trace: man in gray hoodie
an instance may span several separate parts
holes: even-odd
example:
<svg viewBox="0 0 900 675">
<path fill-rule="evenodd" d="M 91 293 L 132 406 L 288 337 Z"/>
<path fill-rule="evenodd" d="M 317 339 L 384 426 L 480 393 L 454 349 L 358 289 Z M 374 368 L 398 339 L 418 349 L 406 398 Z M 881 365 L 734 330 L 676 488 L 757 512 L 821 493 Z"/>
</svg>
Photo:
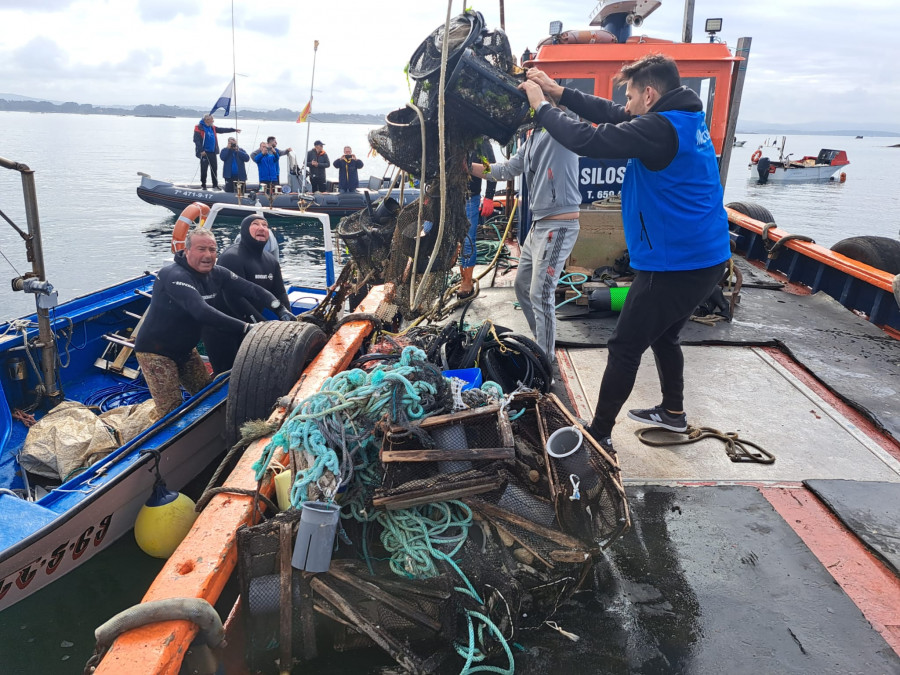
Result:
<svg viewBox="0 0 900 675">
<path fill-rule="evenodd" d="M 474 164 L 469 168 L 472 175 L 494 181 L 511 180 L 521 174 L 527 185 L 529 206 L 532 221 L 530 230 L 520 252 L 515 288 L 517 299 L 537 342 L 551 361 L 555 361 L 555 336 L 556 332 L 555 291 L 565 263 L 576 241 L 579 231 L 579 211 L 581 196 L 578 186 L 578 156 L 555 140 L 542 128 L 536 128 L 514 156 L 507 161 L 492 163 L 489 169 L 480 164 Z"/>
</svg>

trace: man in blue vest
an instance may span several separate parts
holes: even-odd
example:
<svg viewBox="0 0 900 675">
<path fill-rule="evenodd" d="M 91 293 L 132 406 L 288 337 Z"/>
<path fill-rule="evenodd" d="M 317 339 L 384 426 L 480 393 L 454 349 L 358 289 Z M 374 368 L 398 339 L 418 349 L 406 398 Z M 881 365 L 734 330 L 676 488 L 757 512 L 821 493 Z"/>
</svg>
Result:
<svg viewBox="0 0 900 675">
<path fill-rule="evenodd" d="M 654 408 L 629 410 L 630 419 L 675 431 L 686 431 L 687 423 L 683 407 L 684 361 L 678 336 L 697 305 L 708 297 L 724 275 L 726 262 L 731 256 L 730 239 L 716 157 L 699 97 L 689 88 L 682 86 L 677 66 L 671 58 L 654 53 L 622 67 L 617 79 L 626 85 L 626 106 L 564 87 L 536 68 L 528 70 L 528 80 L 521 85 L 535 111 L 536 122 L 565 147 L 587 157 L 629 159 L 622 187 L 622 214 L 631 267 L 637 271 L 614 331 L 608 342 L 608 360 L 589 431 L 608 449 L 612 448 L 611 434 L 617 416 L 632 391 L 642 355 L 649 347 L 655 356 L 663 400 Z M 545 101 L 545 94 L 596 125 L 571 119 Z"/>
</svg>

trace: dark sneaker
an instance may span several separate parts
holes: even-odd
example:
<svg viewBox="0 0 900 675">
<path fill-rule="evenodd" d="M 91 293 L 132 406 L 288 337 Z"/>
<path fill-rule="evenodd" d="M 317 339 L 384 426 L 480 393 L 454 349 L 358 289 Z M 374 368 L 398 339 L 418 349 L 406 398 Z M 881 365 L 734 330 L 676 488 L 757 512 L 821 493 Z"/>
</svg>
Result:
<svg viewBox="0 0 900 675">
<path fill-rule="evenodd" d="M 637 409 L 629 410 L 628 417 L 633 420 L 646 424 L 662 428 L 676 432 L 683 432 L 687 430 L 686 416 L 684 413 L 676 414 L 670 413 L 660 406 L 647 409 Z"/>
<path fill-rule="evenodd" d="M 616 452 L 613 446 L 612 442 L 611 437 L 603 437 L 598 440 L 599 445 L 609 454 L 615 456 Z"/>
</svg>

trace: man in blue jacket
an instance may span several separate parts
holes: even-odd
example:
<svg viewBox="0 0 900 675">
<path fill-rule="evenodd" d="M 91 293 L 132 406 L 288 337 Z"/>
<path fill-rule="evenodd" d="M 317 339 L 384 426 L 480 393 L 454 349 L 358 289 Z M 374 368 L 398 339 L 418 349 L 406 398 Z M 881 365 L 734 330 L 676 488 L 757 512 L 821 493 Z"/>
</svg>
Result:
<svg viewBox="0 0 900 675">
<path fill-rule="evenodd" d="M 724 274 L 726 261 L 731 257 L 730 238 L 717 162 L 699 97 L 689 88 L 682 86 L 676 63 L 669 57 L 653 53 L 623 67 L 617 79 L 626 85 L 626 106 L 563 87 L 539 70 L 530 68 L 527 81 L 521 85 L 535 111 L 536 122 L 568 149 L 585 156 L 629 159 L 622 187 L 622 214 L 631 267 L 637 272 L 608 345 L 608 358 L 590 431 L 606 448 L 612 448 L 611 434 L 617 415 L 632 391 L 641 357 L 648 347 L 654 351 L 663 400 L 654 408 L 629 410 L 630 419 L 675 431 L 686 431 L 687 423 L 683 407 L 684 361 L 678 336 L 697 305 L 709 296 Z M 597 126 L 568 118 L 543 99 L 545 94 Z"/>
<path fill-rule="evenodd" d="M 234 181 L 247 182 L 247 176 L 245 164 L 250 158 L 244 149 L 239 147 L 235 138 L 229 137 L 226 148 L 221 151 L 220 155 L 223 165 L 223 176 L 225 179 L 224 191 L 234 193 L 235 191 Z"/>
<path fill-rule="evenodd" d="M 267 153 L 275 156 L 274 173 L 274 177 L 273 181 L 275 185 L 280 185 L 280 169 L 279 158 L 293 151 L 290 147 L 286 150 L 281 150 L 277 148 L 277 139 L 273 136 L 269 136 L 266 141 Z M 251 159 L 255 159 L 262 151 L 262 142 L 260 148 L 251 153 Z"/>
<path fill-rule="evenodd" d="M 258 150 L 251 153 L 251 159 L 256 163 L 258 167 L 260 187 L 266 194 L 272 195 L 279 184 L 279 155 L 277 150 L 271 148 L 266 142 L 261 142 Z"/>
<path fill-rule="evenodd" d="M 203 190 L 207 189 L 207 174 L 211 171 L 212 185 L 213 189 L 218 189 L 217 162 L 217 157 L 219 153 L 219 146 L 216 134 L 225 133 L 240 133 L 240 129 L 232 128 L 219 128 L 214 125 L 214 116 L 208 113 L 195 125 L 193 138 L 195 145 L 195 154 L 201 161 L 201 185 Z"/>
<path fill-rule="evenodd" d="M 355 192 L 359 186 L 358 169 L 363 167 L 363 162 L 357 159 L 350 146 L 345 146 L 343 155 L 333 162 L 333 167 L 338 169 L 339 177 L 339 192 L 344 193 Z"/>
</svg>

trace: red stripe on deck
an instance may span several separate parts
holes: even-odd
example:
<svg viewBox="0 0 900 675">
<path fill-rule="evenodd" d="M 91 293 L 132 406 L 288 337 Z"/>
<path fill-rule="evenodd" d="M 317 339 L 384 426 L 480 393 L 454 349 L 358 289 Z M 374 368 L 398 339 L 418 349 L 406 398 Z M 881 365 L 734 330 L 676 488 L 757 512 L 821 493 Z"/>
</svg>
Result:
<svg viewBox="0 0 900 675">
<path fill-rule="evenodd" d="M 777 348 L 766 346 L 763 350 L 805 385 L 812 390 L 839 413 L 858 428 L 894 458 L 900 461 L 900 444 L 878 429 L 872 421 L 847 403 L 815 377 L 815 375 L 787 354 Z"/>
<path fill-rule="evenodd" d="M 862 542 L 851 532 L 806 488 L 799 489 L 762 487 L 760 491 L 818 559 L 895 652 L 900 656 L 900 579 L 887 567 L 872 555 Z"/>
</svg>

